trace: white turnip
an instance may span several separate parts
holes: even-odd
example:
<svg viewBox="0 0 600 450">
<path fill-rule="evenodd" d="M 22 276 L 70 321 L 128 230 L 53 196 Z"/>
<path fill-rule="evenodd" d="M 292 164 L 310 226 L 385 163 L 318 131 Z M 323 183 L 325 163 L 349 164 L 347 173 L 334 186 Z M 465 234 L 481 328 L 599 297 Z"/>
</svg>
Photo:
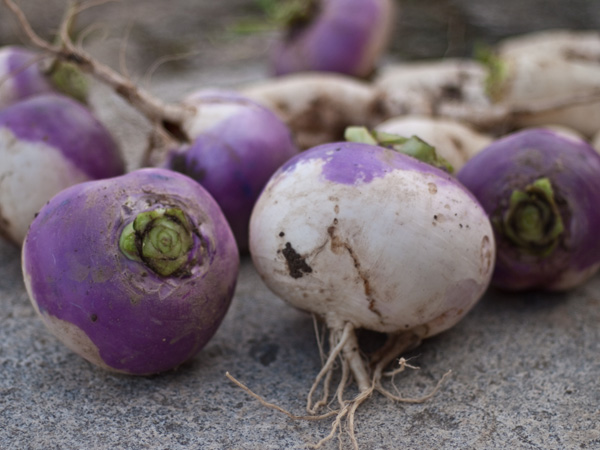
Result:
<svg viewBox="0 0 600 450">
<path fill-rule="evenodd" d="M 324 321 L 330 331 L 330 355 L 309 394 L 308 411 L 313 413 L 328 401 L 324 398 L 314 405 L 311 399 L 315 386 L 324 379 L 326 397 L 333 363 L 340 356 L 343 375 L 338 392 L 343 392 L 349 372 L 354 378 L 361 393 L 352 401 L 343 400 L 340 393 L 338 422 L 347 414 L 351 433 L 354 410 L 375 390 L 401 401 L 381 384 L 382 370 L 410 346 L 452 327 L 474 306 L 488 286 L 495 260 L 495 248 L 492 228 L 485 212 L 471 194 L 449 174 L 413 158 L 383 147 L 351 142 L 342 142 L 318 146 L 293 158 L 274 174 L 254 208 L 250 225 L 250 250 L 255 267 L 268 287 L 292 306 L 314 313 Z M 389 343 L 369 361 L 362 357 L 354 331 L 361 328 L 389 334 Z"/>
<path fill-rule="evenodd" d="M 275 112 L 288 126 L 292 132 L 299 147 L 305 149 L 318 145 L 343 139 L 345 127 L 359 125 L 371 127 L 382 121 L 386 117 L 383 113 L 376 89 L 370 84 L 356 80 L 350 77 L 337 74 L 317 73 L 305 73 L 283 76 L 275 79 L 262 81 L 241 87 L 240 92 L 245 96 L 265 106 Z"/>
<path fill-rule="evenodd" d="M 590 138 L 597 130 L 600 119 L 600 34 L 596 31 L 585 31 L 549 30 L 510 38 L 498 44 L 496 51 L 496 69 L 499 73 L 495 78 L 495 85 L 491 87 L 496 101 L 513 109 L 525 107 L 538 101 L 563 103 L 563 107 L 524 115 L 516 120 L 517 127 L 538 126 L 550 123 L 570 127 Z M 586 97 L 590 99 L 587 103 L 569 107 L 569 99 Z"/>
</svg>

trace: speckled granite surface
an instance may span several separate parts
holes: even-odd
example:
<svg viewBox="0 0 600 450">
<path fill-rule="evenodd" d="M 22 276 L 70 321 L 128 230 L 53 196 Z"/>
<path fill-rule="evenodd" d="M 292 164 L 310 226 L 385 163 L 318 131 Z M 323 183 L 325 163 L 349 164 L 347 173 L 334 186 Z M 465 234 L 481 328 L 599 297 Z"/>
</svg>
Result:
<svg viewBox="0 0 600 450">
<path fill-rule="evenodd" d="M 297 414 L 302 414 L 308 389 L 320 366 L 312 319 L 284 304 L 266 289 L 248 259 L 244 260 L 234 302 L 219 332 L 197 358 L 177 371 L 153 377 L 139 378 L 109 374 L 72 354 L 44 329 L 29 303 L 21 280 L 19 251 L 2 242 L 0 254 L 0 449 L 304 449 L 329 433 L 329 422 L 295 421 L 262 406 L 224 377 L 227 370 L 267 399 Z M 376 394 L 358 411 L 356 430 L 362 449 L 424 448 L 445 449 L 539 449 L 600 448 L 600 276 L 596 278 L 568 295 L 525 294 L 508 296 L 491 291 L 457 327 L 426 342 L 410 354 L 422 369 L 397 376 L 396 383 L 404 394 L 415 395 L 428 391 L 449 368 L 454 373 L 435 397 L 422 405 L 396 404 Z M 337 448 L 337 440 L 324 447 Z"/>
</svg>

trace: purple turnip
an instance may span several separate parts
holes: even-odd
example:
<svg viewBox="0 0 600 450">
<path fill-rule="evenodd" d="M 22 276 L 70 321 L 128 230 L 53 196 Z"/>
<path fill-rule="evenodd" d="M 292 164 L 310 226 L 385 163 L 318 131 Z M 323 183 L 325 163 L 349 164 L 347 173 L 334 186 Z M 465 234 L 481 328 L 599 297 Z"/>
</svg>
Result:
<svg viewBox="0 0 600 450">
<path fill-rule="evenodd" d="M 0 110 L 23 99 L 36 95 L 56 92 L 49 79 L 42 72 L 40 66 L 41 59 L 39 54 L 23 48 L 15 46 L 5 46 L 0 49 Z"/>
<path fill-rule="evenodd" d="M 272 65 L 275 75 L 281 75 L 298 72 L 317 71 L 335 72 L 352 76 L 365 77 L 373 73 L 381 55 L 386 48 L 390 37 L 394 16 L 393 0 L 308 0 L 295 3 L 300 6 L 287 17 L 288 22 L 287 29 L 281 41 L 277 43 L 272 56 Z"/>
<path fill-rule="evenodd" d="M 124 172 L 124 165 L 119 150 L 108 132 L 83 105 L 65 96 L 57 94 L 45 94 L 24 100 L 0 111 L 0 207 L 0 234 L 17 244 L 21 244 L 29 225 L 40 208 L 54 195 L 66 187 L 88 180 L 118 176 Z"/>
<path fill-rule="evenodd" d="M 239 262 L 238 252 L 232 232 L 216 202 L 198 183 L 183 175 L 163 169 L 141 169 L 119 177 L 82 183 L 63 190 L 45 205 L 31 225 L 23 246 L 23 274 L 30 299 L 48 329 L 73 351 L 89 361 L 108 370 L 137 375 L 153 374 L 175 368 L 196 355 L 215 333 L 228 308 L 235 288 Z"/>
<path fill-rule="evenodd" d="M 293 142 L 289 129 L 273 112 L 234 92 L 220 91 L 201 91 L 189 97 L 186 101 L 198 108 L 194 121 L 189 123 L 188 134 L 194 138 L 193 142 L 180 148 L 169 155 L 165 167 L 186 174 L 201 184 L 215 199 L 222 209 L 234 233 L 240 251 L 247 251 L 248 243 L 248 226 L 252 208 L 262 189 L 274 172 L 286 161 L 298 152 Z"/>
<path fill-rule="evenodd" d="M 310 397 L 320 380 L 325 380 L 325 398 L 333 363 L 340 356 L 342 363 L 342 377 L 338 392 L 342 391 L 350 372 L 359 386 L 359 395 L 353 401 L 340 400 L 338 420 L 347 415 L 351 425 L 355 408 L 375 390 L 400 401 L 381 384 L 382 370 L 409 347 L 454 325 L 473 307 L 487 288 L 493 269 L 495 250 L 492 228 L 485 212 L 473 196 L 451 175 L 413 158 L 385 148 L 361 143 L 345 142 L 318 146 L 293 158 L 274 174 L 256 203 L 250 222 L 250 252 L 256 269 L 268 287 L 284 300 L 297 308 L 311 312 L 322 318 L 330 331 L 330 354 L 309 395 L 308 411 L 312 413 L 328 402 L 326 398 L 313 405 Z M 359 350 L 354 330 L 361 328 L 389 334 L 389 343 L 369 361 Z"/>
<path fill-rule="evenodd" d="M 537 289 L 546 290 L 565 290 L 575 287 L 593 275 L 600 266 L 600 241 L 597 236 L 600 224 L 600 156 L 587 142 L 544 129 L 528 129 L 504 137 L 494 142 L 465 164 L 456 176 L 479 200 L 491 219 L 497 243 L 497 260 L 492 284 L 502 289 L 513 290 Z"/>
<path fill-rule="evenodd" d="M 5 46 L 0 48 L 0 109 L 6 107 L 24 99 L 41 94 L 56 93 L 61 93 L 82 102 L 86 101 L 88 89 L 88 84 L 86 79 L 75 65 L 64 61 L 52 60 L 42 53 L 38 53 L 19 46 Z"/>
</svg>

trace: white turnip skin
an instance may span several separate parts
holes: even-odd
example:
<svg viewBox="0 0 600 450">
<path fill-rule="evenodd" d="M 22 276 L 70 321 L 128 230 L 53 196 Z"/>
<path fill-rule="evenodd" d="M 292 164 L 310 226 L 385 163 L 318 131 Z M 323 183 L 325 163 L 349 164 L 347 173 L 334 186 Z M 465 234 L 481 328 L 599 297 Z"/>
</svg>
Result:
<svg viewBox="0 0 600 450">
<path fill-rule="evenodd" d="M 17 245 L 21 245 L 29 225 L 40 208 L 55 194 L 69 186 L 90 180 L 117 176 L 124 172 L 124 164 L 117 146 L 109 133 L 87 108 L 68 97 L 57 94 L 47 94 L 29 98 L 0 111 L 0 207 L 0 234 Z"/>
<path fill-rule="evenodd" d="M 571 98 L 588 96 L 594 100 L 587 103 L 534 114 L 524 115 L 517 120 L 517 127 L 540 126 L 549 123 L 566 126 L 574 129 L 589 138 L 597 131 L 600 120 L 600 101 L 597 96 L 600 91 L 600 33 L 596 31 L 584 31 L 550 30 L 507 39 L 499 44 L 496 51 L 502 73 L 500 82 L 493 89 L 498 93 L 496 101 L 512 108 L 519 108 L 540 100 L 567 100 Z"/>
<path fill-rule="evenodd" d="M 466 124 L 449 119 L 412 115 L 390 118 L 376 126 L 375 130 L 402 136 L 417 136 L 434 147 L 438 155 L 447 160 L 452 166 L 455 171 L 459 170 L 470 158 L 492 142 L 492 137 L 477 131 Z"/>
<path fill-rule="evenodd" d="M 268 287 L 289 304 L 315 314 L 326 322 L 333 338 L 329 362 L 342 352 L 343 369 L 352 372 L 361 393 L 355 401 L 359 404 L 374 389 L 394 397 L 380 385 L 382 369 L 410 345 L 452 327 L 474 306 L 488 286 L 495 260 L 495 245 L 491 225 L 484 211 L 471 194 L 450 175 L 415 159 L 381 147 L 357 143 L 331 143 L 311 149 L 290 160 L 271 178 L 255 207 L 250 222 L 250 251 L 256 269 Z M 389 334 L 392 344 L 371 361 L 365 361 L 358 351 L 354 329 L 363 328 Z M 342 418 L 347 412 L 347 401 L 340 404 Z M 323 368 L 325 372 L 332 370 L 328 361 Z M 314 413 L 309 394 L 309 411 Z M 373 372 L 366 370 L 370 365 L 375 368 Z"/>
<path fill-rule="evenodd" d="M 241 94 L 265 106 L 273 111 L 285 122 L 292 132 L 298 146 L 304 150 L 314 146 L 343 139 L 344 130 L 349 126 L 360 125 L 371 127 L 382 121 L 386 117 L 383 113 L 376 89 L 370 84 L 343 75 L 322 73 L 304 73 L 284 76 L 239 87 Z"/>
<path fill-rule="evenodd" d="M 23 246 L 22 263 L 25 284 L 32 303 L 44 323 L 53 334 L 74 352 L 96 365 L 111 371 L 135 375 L 147 375 L 173 369 L 195 356 L 213 336 L 227 311 L 235 289 L 239 264 L 238 252 L 233 235 L 217 203 L 198 183 L 183 175 L 164 169 L 141 169 L 119 177 L 82 183 L 63 190 L 45 205 L 31 225 Z"/>
<path fill-rule="evenodd" d="M 387 118 L 406 115 L 445 116 L 451 118 L 462 110 L 466 110 L 467 116 L 472 110 L 488 108 L 491 103 L 486 92 L 486 80 L 489 72 L 486 67 L 475 61 L 463 59 L 445 59 L 436 61 L 412 62 L 394 64 L 383 68 L 373 82 L 381 98 Z"/>
</svg>

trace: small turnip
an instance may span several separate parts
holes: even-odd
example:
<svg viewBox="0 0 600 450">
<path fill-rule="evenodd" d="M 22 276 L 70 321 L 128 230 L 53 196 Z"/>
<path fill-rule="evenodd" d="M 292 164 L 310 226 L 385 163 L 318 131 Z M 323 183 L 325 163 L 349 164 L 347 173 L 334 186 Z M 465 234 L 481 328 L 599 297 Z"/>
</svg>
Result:
<svg viewBox="0 0 600 450">
<path fill-rule="evenodd" d="M 600 266 L 600 240 L 597 235 L 600 225 L 600 155 L 585 141 L 544 129 L 528 129 L 504 137 L 494 142 L 465 164 L 456 176 L 478 199 L 491 218 L 497 243 L 497 260 L 492 284 L 502 289 L 513 290 L 537 289 L 546 290 L 566 290 L 579 285 L 595 273 Z"/>
<path fill-rule="evenodd" d="M 187 98 L 186 102 L 194 105 L 197 110 L 194 121 L 188 122 L 188 134 L 194 138 L 192 143 L 179 148 L 168 156 L 164 167 L 186 174 L 201 184 L 215 199 L 222 209 L 234 233 L 240 251 L 248 251 L 248 226 L 252 208 L 262 189 L 274 172 L 286 161 L 298 152 L 287 126 L 270 110 L 234 92 L 222 91 L 200 91 Z"/>
<path fill-rule="evenodd" d="M 16 244 L 20 245 L 35 214 L 50 198 L 64 188 L 88 180 L 118 176 L 124 172 L 124 165 L 120 152 L 110 134 L 83 105 L 61 94 L 47 94 L 29 98 L 0 111 L 0 207 L 0 233 Z"/>
<path fill-rule="evenodd" d="M 474 110 L 489 108 L 491 102 L 486 92 L 486 80 L 489 72 L 484 65 L 476 61 L 464 59 L 448 59 L 436 61 L 425 61 L 398 63 L 384 67 L 374 81 L 374 85 L 378 92 L 387 118 L 408 115 L 441 116 L 451 118 L 465 109 L 467 114 Z"/>
<path fill-rule="evenodd" d="M 540 126 L 549 123 L 566 126 L 574 129 L 590 138 L 597 130 L 600 119 L 600 102 L 597 97 L 600 87 L 600 33 L 592 31 L 548 30 L 505 39 L 497 45 L 495 58 L 498 75 L 493 86 L 490 86 L 495 94 L 495 100 L 512 108 L 519 108 L 541 100 L 565 100 L 563 107 L 524 115 L 515 122 L 518 127 Z M 568 98 L 590 97 L 588 104 L 569 106 Z"/>
<path fill-rule="evenodd" d="M 374 71 L 380 57 L 387 47 L 392 30 L 394 15 L 394 5 L 392 0 L 308 0 L 296 3 L 297 8 L 287 15 L 287 28 L 281 40 L 277 43 L 273 52 L 271 64 L 276 75 L 282 75 L 299 72 L 317 71 L 322 72 L 334 72 L 357 77 L 366 77 Z"/>
<path fill-rule="evenodd" d="M 82 183 L 63 190 L 45 205 L 31 225 L 23 246 L 23 273 L 27 290 L 34 307 L 49 330 L 73 351 L 94 364 L 111 371 L 140 375 L 152 374 L 175 368 L 196 355 L 215 333 L 229 306 L 236 284 L 239 256 L 232 232 L 216 202 L 198 183 L 183 175 L 163 169 L 141 169 L 119 177 Z"/>
<path fill-rule="evenodd" d="M 352 401 L 340 400 L 338 422 L 346 415 L 351 425 L 355 408 L 375 390 L 399 400 L 381 385 L 382 370 L 409 346 L 452 327 L 473 307 L 487 288 L 492 272 L 495 256 L 494 236 L 487 215 L 472 195 L 452 176 L 418 160 L 386 148 L 354 142 L 341 142 L 315 147 L 291 159 L 272 178 L 259 198 L 252 214 L 250 226 L 250 251 L 256 269 L 268 287 L 289 304 L 312 313 L 323 319 L 331 333 L 329 358 L 315 381 L 315 386 L 323 378 L 328 385 L 333 362 L 339 356 L 342 362 L 342 378 L 338 392 L 343 391 L 349 372 L 353 375 L 361 393 Z M 358 348 L 355 331 L 362 328 L 388 334 L 391 340 L 376 356 L 367 361 Z M 308 412 L 328 403 L 326 398 L 314 405 L 310 401 L 314 386 L 309 395 Z"/>
<path fill-rule="evenodd" d="M 4 108 L 26 98 L 36 95 L 55 92 L 54 88 L 47 77 L 42 72 L 40 66 L 40 55 L 21 47 L 15 46 L 5 46 L 0 49 L 0 109 Z"/>
<path fill-rule="evenodd" d="M 52 93 L 61 93 L 84 103 L 86 102 L 88 90 L 88 82 L 81 72 L 73 64 L 63 61 L 53 60 L 46 55 L 32 51 L 26 48 L 17 46 L 5 46 L 0 48 L 0 109 L 36 95 Z"/>
</svg>

